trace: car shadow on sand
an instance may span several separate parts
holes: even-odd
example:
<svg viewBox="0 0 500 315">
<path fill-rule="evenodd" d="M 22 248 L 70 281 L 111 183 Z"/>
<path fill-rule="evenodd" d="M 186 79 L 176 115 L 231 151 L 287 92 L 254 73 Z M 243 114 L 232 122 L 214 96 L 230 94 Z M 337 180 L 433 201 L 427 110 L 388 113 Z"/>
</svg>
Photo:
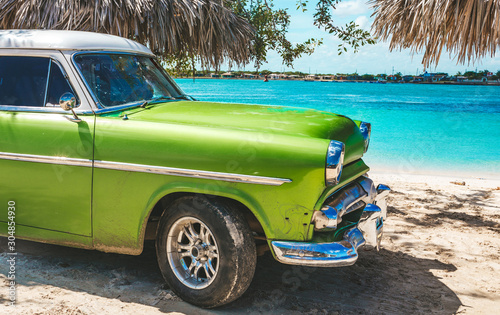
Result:
<svg viewBox="0 0 500 315">
<path fill-rule="evenodd" d="M 283 265 L 275 261 L 269 253 L 259 258 L 254 280 L 243 297 L 229 305 L 215 310 L 202 310 L 181 301 L 166 287 L 156 264 L 154 245 L 149 242 L 140 256 L 132 256 L 104 253 L 24 241 L 18 241 L 18 258 L 17 263 L 18 291 L 39 285 L 51 288 L 57 288 L 86 293 L 106 298 L 142 304 L 164 312 L 178 311 L 188 313 L 271 313 L 350 314 L 355 313 L 374 314 L 428 313 L 454 314 L 462 304 L 457 295 L 434 275 L 430 270 L 456 271 L 455 266 L 435 260 L 417 258 L 402 252 L 395 252 L 382 249 L 378 252 L 361 250 L 358 262 L 354 266 L 338 268 L 318 268 Z M 2 237 L 0 241 L 0 277 L 6 279 L 7 271 L 6 239 Z M 19 291 L 18 306 L 22 307 L 24 302 L 37 303 L 32 300 L 23 300 L 24 294 Z M 7 296 L 1 291 L 0 302 L 5 304 Z"/>
<path fill-rule="evenodd" d="M 462 304 L 456 294 L 429 271 L 435 269 L 451 272 L 456 270 L 455 266 L 434 260 L 417 258 L 401 252 L 393 252 L 382 249 L 378 252 L 360 250 L 360 257 L 355 265 L 341 268 L 318 268 L 282 265 L 274 260 L 270 255 L 261 258 L 254 281 L 252 285 L 237 307 L 227 307 L 228 311 L 244 311 L 248 308 L 254 308 L 263 313 L 276 311 L 307 312 L 322 314 L 399 314 L 403 312 L 418 313 L 436 312 L 446 314 L 454 314 Z"/>
</svg>

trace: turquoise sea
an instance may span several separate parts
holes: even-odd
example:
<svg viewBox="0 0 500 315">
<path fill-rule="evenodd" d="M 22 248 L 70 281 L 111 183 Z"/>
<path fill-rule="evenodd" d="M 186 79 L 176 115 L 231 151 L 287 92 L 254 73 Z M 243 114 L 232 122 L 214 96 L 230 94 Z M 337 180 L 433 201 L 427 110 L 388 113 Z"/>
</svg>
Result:
<svg viewBox="0 0 500 315">
<path fill-rule="evenodd" d="M 230 102 L 237 103 L 278 105 L 311 108 L 333 112 L 372 123 L 372 136 L 369 150 L 364 159 L 375 170 L 403 173 L 440 174 L 444 175 L 457 174 L 479 177 L 500 178 L 500 86 L 472 86 L 405 84 L 382 84 L 290 81 L 272 81 L 265 83 L 259 80 L 195 79 L 178 79 L 176 81 L 186 93 L 202 101 Z"/>
</svg>

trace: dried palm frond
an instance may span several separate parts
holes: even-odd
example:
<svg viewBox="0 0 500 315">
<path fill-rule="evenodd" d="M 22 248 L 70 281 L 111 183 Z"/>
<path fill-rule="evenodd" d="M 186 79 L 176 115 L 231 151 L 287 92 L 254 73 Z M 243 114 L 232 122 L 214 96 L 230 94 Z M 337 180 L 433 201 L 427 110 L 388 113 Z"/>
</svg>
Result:
<svg viewBox="0 0 500 315">
<path fill-rule="evenodd" d="M 426 68 L 432 63 L 437 64 L 444 49 L 449 51 L 450 55 L 455 54 L 458 63 L 474 62 L 478 59 L 489 55 L 493 57 L 500 44 L 500 0 L 370 0 L 375 10 L 373 14 L 375 18 L 372 28 L 376 36 L 384 40 L 390 39 L 390 50 L 406 48 L 411 48 L 413 53 L 425 50 L 422 62 Z"/>
<path fill-rule="evenodd" d="M 254 31 L 247 21 L 238 16 L 225 7 L 222 0 L 30 0 L 0 0 L 0 29 L 52 29 L 90 31 L 117 35 L 135 40 L 146 45 L 159 56 L 173 55 L 178 56 L 187 54 L 197 56 L 204 65 L 218 67 L 226 58 L 238 64 L 246 64 L 249 59 Z"/>
</svg>

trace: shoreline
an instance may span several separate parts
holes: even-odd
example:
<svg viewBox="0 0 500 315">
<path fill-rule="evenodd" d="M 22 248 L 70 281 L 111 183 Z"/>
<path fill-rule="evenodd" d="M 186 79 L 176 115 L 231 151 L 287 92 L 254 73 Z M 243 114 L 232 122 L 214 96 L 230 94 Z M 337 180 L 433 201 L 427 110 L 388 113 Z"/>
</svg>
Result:
<svg viewBox="0 0 500 315">
<path fill-rule="evenodd" d="M 381 82 L 361 80 L 307 80 L 303 78 L 299 79 L 269 79 L 269 82 L 281 82 L 294 81 L 292 82 L 301 81 L 307 82 L 340 83 L 359 83 L 382 84 L 413 84 L 436 85 L 456 85 L 479 86 L 500 86 L 500 82 L 459 82 L 449 81 L 427 82 L 393 82 L 389 81 L 381 83 Z M 192 79 L 196 80 L 200 79 L 207 80 L 230 80 L 259 81 L 263 81 L 263 78 L 240 78 L 236 77 L 230 78 L 223 78 L 201 77 L 171 77 L 175 80 L 180 79 L 190 80 Z"/>
<path fill-rule="evenodd" d="M 369 174 L 370 173 L 390 176 L 393 177 L 406 177 L 410 178 L 413 177 L 418 178 L 422 177 L 427 178 L 434 177 L 465 181 L 470 180 L 497 182 L 497 186 L 500 186 L 500 172 L 495 173 L 480 171 L 468 171 L 438 168 L 432 169 L 425 169 L 417 171 L 399 171 L 393 168 L 392 169 L 386 166 L 374 163 L 367 163 L 370 168 Z"/>
<path fill-rule="evenodd" d="M 437 174 L 423 174 L 401 173 L 388 173 L 378 170 L 370 170 L 369 174 L 370 178 L 374 179 L 379 183 L 389 182 L 402 183 L 408 183 L 428 185 L 451 186 L 456 187 L 489 189 L 500 190 L 500 178 L 493 178 L 473 177 L 461 175 Z"/>
</svg>

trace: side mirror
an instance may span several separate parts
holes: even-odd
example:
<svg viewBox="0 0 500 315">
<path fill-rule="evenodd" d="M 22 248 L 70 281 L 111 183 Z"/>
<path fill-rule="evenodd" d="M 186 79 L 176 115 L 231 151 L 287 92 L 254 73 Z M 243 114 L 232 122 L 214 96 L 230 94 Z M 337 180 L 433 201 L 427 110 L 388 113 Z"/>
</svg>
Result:
<svg viewBox="0 0 500 315">
<path fill-rule="evenodd" d="M 68 92 L 66 92 L 60 97 L 59 102 L 60 107 L 64 110 L 67 111 L 71 110 L 76 107 L 76 98 L 72 93 Z"/>
<path fill-rule="evenodd" d="M 62 109 L 66 111 L 71 111 L 74 117 L 64 116 L 69 120 L 77 123 L 82 121 L 76 114 L 73 109 L 76 107 L 76 96 L 69 92 L 66 92 L 61 96 L 59 100 L 59 104 Z"/>
</svg>

